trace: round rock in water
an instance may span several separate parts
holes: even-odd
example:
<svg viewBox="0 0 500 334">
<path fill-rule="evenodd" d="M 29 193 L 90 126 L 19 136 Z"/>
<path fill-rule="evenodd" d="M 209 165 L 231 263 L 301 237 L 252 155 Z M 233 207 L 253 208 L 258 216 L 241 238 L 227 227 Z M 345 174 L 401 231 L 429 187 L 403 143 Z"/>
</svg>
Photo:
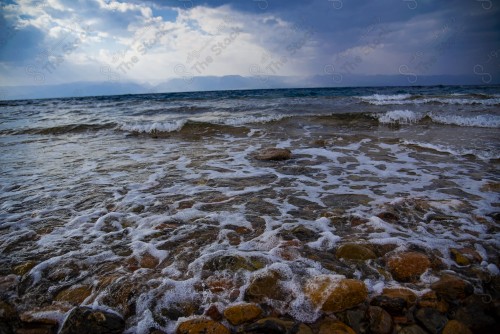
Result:
<svg viewBox="0 0 500 334">
<path fill-rule="evenodd" d="M 70 312 L 63 325 L 59 334 L 86 334 L 90 333 L 97 334 L 119 334 L 123 332 L 126 324 L 122 318 L 112 313 L 93 309 L 86 307 L 76 307 Z"/>
<path fill-rule="evenodd" d="M 270 161 L 275 160 L 286 160 L 290 159 L 292 155 L 290 150 L 286 149 L 278 148 L 266 148 L 268 149 L 263 149 L 258 152 L 254 157 L 258 160 Z"/>
</svg>

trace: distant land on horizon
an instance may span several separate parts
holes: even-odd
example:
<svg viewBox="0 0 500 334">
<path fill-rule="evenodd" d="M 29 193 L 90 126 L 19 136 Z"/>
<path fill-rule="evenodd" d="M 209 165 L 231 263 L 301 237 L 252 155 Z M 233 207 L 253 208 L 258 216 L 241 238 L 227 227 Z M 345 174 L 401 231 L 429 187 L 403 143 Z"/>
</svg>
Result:
<svg viewBox="0 0 500 334">
<path fill-rule="evenodd" d="M 482 80 L 480 76 L 462 75 L 446 75 L 418 76 L 416 81 L 406 76 L 400 75 L 375 75 L 371 76 L 355 75 L 334 78 L 330 75 L 318 75 L 306 78 L 298 77 L 289 77 L 269 76 L 264 78 L 260 77 L 245 77 L 237 75 L 227 76 L 204 76 L 188 78 L 175 78 L 156 85 L 135 83 L 136 82 L 115 82 L 111 81 L 97 82 L 77 82 L 62 84 L 44 84 L 25 86 L 0 86 L 0 100 L 11 100 L 100 96 L 132 94 L 144 94 L 207 91 L 262 89 L 297 88 L 313 88 L 399 86 L 467 85 L 500 85 L 500 80 L 498 79 L 486 84 Z"/>
</svg>

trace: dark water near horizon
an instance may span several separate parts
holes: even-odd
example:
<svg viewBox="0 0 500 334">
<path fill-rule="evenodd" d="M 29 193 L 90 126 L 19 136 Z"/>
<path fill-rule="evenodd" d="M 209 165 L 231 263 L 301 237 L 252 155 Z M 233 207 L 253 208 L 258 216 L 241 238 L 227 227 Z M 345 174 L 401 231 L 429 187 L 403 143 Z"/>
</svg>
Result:
<svg viewBox="0 0 500 334">
<path fill-rule="evenodd" d="M 245 289 L 254 277 L 271 270 L 282 274 L 282 287 L 292 298 L 288 302 L 267 300 L 272 307 L 301 321 L 313 321 L 323 314 L 305 301 L 301 286 L 314 275 L 342 275 L 363 280 L 372 294 L 399 283 L 382 274 L 376 261 L 356 268 L 340 262 L 333 266 L 329 257 L 344 242 L 394 245 L 396 251 L 415 248 L 437 253 L 448 270 L 456 270 L 448 248 L 461 246 L 475 249 L 483 259 L 476 269 L 498 276 L 499 234 L 500 86 L 439 86 L 425 87 L 327 88 L 205 92 L 8 101 L 0 101 L 0 275 L 8 275 L 19 265 L 30 263 L 34 266 L 21 277 L 16 301 L 22 309 L 56 303 L 58 290 L 84 286 L 89 292 L 81 303 L 102 306 L 126 316 L 128 332 L 146 332 L 152 327 L 172 331 L 178 317 L 199 313 L 214 303 L 222 307 L 245 299 Z M 256 161 L 254 154 L 264 147 L 288 148 L 293 154 L 290 160 L 275 162 Z M 396 212 L 401 220 L 395 225 L 376 217 L 379 212 Z M 438 275 L 430 271 L 420 285 L 410 286 L 420 292 Z M 124 286 L 136 291 L 129 301 L 117 300 Z M 310 232 L 300 234 L 292 248 L 290 243 L 298 226 Z M 367 221 L 357 226 L 348 223 L 353 216 Z M 217 260 L 228 256 L 235 260 L 226 266 Z M 183 308 L 186 303 L 198 305 L 195 311 Z M 52 317 L 62 320 L 64 311 L 58 311 Z M 161 311 L 169 307 L 175 307 L 177 313 Z"/>
</svg>

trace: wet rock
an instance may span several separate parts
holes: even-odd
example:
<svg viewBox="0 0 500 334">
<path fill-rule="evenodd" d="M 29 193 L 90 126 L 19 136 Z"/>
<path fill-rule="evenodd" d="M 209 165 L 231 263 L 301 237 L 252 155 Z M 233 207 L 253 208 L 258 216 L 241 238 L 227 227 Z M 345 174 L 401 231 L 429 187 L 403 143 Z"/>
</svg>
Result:
<svg viewBox="0 0 500 334">
<path fill-rule="evenodd" d="M 364 218 L 358 217 L 353 217 L 350 219 L 350 223 L 352 227 L 360 226 L 361 225 L 365 224 L 369 222 L 369 220 Z"/>
<path fill-rule="evenodd" d="M 231 245 L 235 246 L 240 244 L 241 242 L 240 236 L 236 233 L 234 232 L 230 232 L 226 234 L 226 238 L 228 239 L 230 245 Z"/>
<path fill-rule="evenodd" d="M 327 145 L 327 141 L 323 139 L 317 139 L 311 142 L 312 147 L 313 146 L 318 147 L 325 147 Z"/>
<path fill-rule="evenodd" d="M 205 311 L 205 315 L 211 318 L 212 320 L 217 321 L 221 321 L 223 318 L 222 314 L 221 314 L 216 305 L 212 305 Z"/>
<path fill-rule="evenodd" d="M 30 326 L 26 326 L 28 327 L 20 326 L 22 327 L 16 329 L 15 333 L 18 334 L 53 334 L 56 332 L 56 328 L 52 326 L 41 324 L 33 324 Z M 33 326 L 35 327 L 30 327 Z"/>
<path fill-rule="evenodd" d="M 142 268 L 154 269 L 159 264 L 159 260 L 155 257 L 148 253 L 145 253 L 141 258 L 139 264 Z"/>
<path fill-rule="evenodd" d="M 492 192 L 496 192 L 496 193 L 500 192 L 500 182 L 493 182 L 491 181 L 486 183 L 481 187 L 481 191 L 486 192 L 484 191 Z"/>
<path fill-rule="evenodd" d="M 408 307 L 413 305 L 416 303 L 417 299 L 417 295 L 412 291 L 408 289 L 404 288 L 384 288 L 382 294 L 384 296 L 386 296 L 390 298 L 400 298 L 405 300 Z"/>
<path fill-rule="evenodd" d="M 445 327 L 448 321 L 446 317 L 438 311 L 434 309 L 430 308 L 422 308 L 417 311 L 415 315 L 416 318 L 424 328 L 428 330 L 430 333 L 435 334 L 441 333 L 441 332 Z"/>
<path fill-rule="evenodd" d="M 468 248 L 464 248 L 458 249 L 454 248 L 450 248 L 450 256 L 458 265 L 462 266 L 466 266 L 470 265 L 474 263 L 480 263 L 482 260 L 481 256 L 474 249 Z"/>
<path fill-rule="evenodd" d="M 33 309 L 29 311 L 26 311 L 20 314 L 19 318 L 23 323 L 30 324 L 31 327 L 40 325 L 40 324 L 55 328 L 58 326 L 58 320 L 62 315 L 71 310 L 71 308 L 73 307 L 58 303 L 51 305 L 47 306 Z"/>
<path fill-rule="evenodd" d="M 255 159 L 260 160 L 268 161 L 275 160 L 286 160 L 290 159 L 292 155 L 291 151 L 287 149 L 277 148 L 268 148 L 260 150 L 255 156 Z"/>
<path fill-rule="evenodd" d="M 15 275 L 11 274 L 11 275 L 4 276 L 0 276 L 0 295 L 1 295 L 8 292 L 9 291 L 14 291 L 17 287 L 19 283 L 18 277 Z"/>
<path fill-rule="evenodd" d="M 12 272 L 17 275 L 22 276 L 29 272 L 35 265 L 36 267 L 37 262 L 33 261 L 27 261 L 23 263 L 16 266 L 12 269 Z"/>
<path fill-rule="evenodd" d="M 405 327 L 398 331 L 398 334 L 428 334 L 426 331 L 419 326 L 417 325 L 413 325 Z"/>
<path fill-rule="evenodd" d="M 133 205 L 130 209 L 131 212 L 136 213 L 138 214 L 143 212 L 145 208 L 145 206 L 141 204 L 135 204 L 137 205 Z"/>
<path fill-rule="evenodd" d="M 418 307 L 421 308 L 432 308 L 437 310 L 442 313 L 446 313 L 448 311 L 449 307 L 448 303 L 445 301 L 439 298 L 435 292 L 436 291 L 431 291 L 426 293 L 422 296 L 418 302 Z"/>
<path fill-rule="evenodd" d="M 391 223 L 395 223 L 399 221 L 399 217 L 395 214 L 391 212 L 384 212 L 377 214 L 377 217 L 387 222 Z"/>
<path fill-rule="evenodd" d="M 178 301 L 176 302 L 172 302 L 168 304 L 168 307 L 160 309 L 162 316 L 168 318 L 172 320 L 176 320 L 182 317 L 188 317 L 192 315 L 197 313 L 199 307 L 199 303 L 194 303 L 191 301 Z"/>
<path fill-rule="evenodd" d="M 234 305 L 229 307 L 224 311 L 224 315 L 227 320 L 233 325 L 239 325 L 257 318 L 262 314 L 262 309 L 256 305 L 247 303 L 245 304 Z"/>
<path fill-rule="evenodd" d="M 10 334 L 14 332 L 13 325 L 18 323 L 18 315 L 16 310 L 14 306 L 4 301 L 0 300 L 0 333 Z"/>
<path fill-rule="evenodd" d="M 320 251 L 306 246 L 301 249 L 301 255 L 304 257 L 320 263 L 324 268 L 332 271 L 338 274 L 347 276 L 348 277 L 352 277 L 354 270 L 344 261 L 337 259 L 335 255 L 330 251 Z"/>
<path fill-rule="evenodd" d="M 181 323 L 178 327 L 176 333 L 179 334 L 230 334 L 230 331 L 226 327 L 219 323 L 212 320 L 204 319 L 192 319 Z"/>
<path fill-rule="evenodd" d="M 247 210 L 248 210 L 254 213 L 264 216 L 266 215 L 271 216 L 275 216 L 280 215 L 280 211 L 279 211 L 278 207 L 273 204 L 263 200 L 262 198 L 258 197 L 253 197 L 247 200 L 246 206 Z"/>
<path fill-rule="evenodd" d="M 186 200 L 178 203 L 178 209 L 182 210 L 183 209 L 188 209 L 192 207 L 196 202 L 192 200 Z"/>
<path fill-rule="evenodd" d="M 371 250 L 365 246 L 358 244 L 351 243 L 347 244 L 344 244 L 339 247 L 336 252 L 337 258 L 342 258 L 352 260 L 364 260 L 373 259 L 377 258 L 376 254 Z"/>
<path fill-rule="evenodd" d="M 345 209 L 352 208 L 356 207 L 360 205 L 366 205 L 373 200 L 369 196 L 360 194 L 331 194 L 320 198 L 326 206 L 333 207 L 339 207 Z"/>
<path fill-rule="evenodd" d="M 380 295 L 373 298 L 370 303 L 372 305 L 381 307 L 392 315 L 402 315 L 405 311 L 407 306 L 407 302 L 402 298 L 395 298 L 384 295 Z"/>
<path fill-rule="evenodd" d="M 269 318 L 262 319 L 254 323 L 247 325 L 240 331 L 237 333 L 260 334 L 314 334 L 310 327 L 302 323 L 278 319 L 278 318 L 269 317 Z"/>
<path fill-rule="evenodd" d="M 356 333 L 353 329 L 342 322 L 338 321 L 328 321 L 321 324 L 318 334 L 356 334 Z"/>
<path fill-rule="evenodd" d="M 86 307 L 75 307 L 70 313 L 63 324 L 59 334 L 86 334 L 90 333 L 97 334 L 120 334 L 124 331 L 125 324 L 124 320 L 115 314 L 103 311 L 96 310 Z"/>
<path fill-rule="evenodd" d="M 369 328 L 372 334 L 387 334 L 391 333 L 393 325 L 392 319 L 389 313 L 380 307 L 376 306 L 372 306 L 368 308 L 368 314 L 370 322 Z"/>
<path fill-rule="evenodd" d="M 449 301 L 454 301 L 458 299 L 463 299 L 472 294 L 474 289 L 470 283 L 455 276 L 449 275 L 443 275 L 440 280 L 436 282 L 431 285 L 431 289 L 436 292 L 437 295 L 442 298 Z"/>
<path fill-rule="evenodd" d="M 65 302 L 76 305 L 80 305 L 90 295 L 92 291 L 92 286 L 82 285 L 84 286 L 74 286 L 59 292 L 54 299 L 57 301 Z"/>
<path fill-rule="evenodd" d="M 498 309 L 495 311 L 495 305 L 490 298 L 483 298 L 486 296 L 472 295 L 462 301 L 463 306 L 458 308 L 455 313 L 452 313 L 452 318 L 461 322 L 471 329 L 473 333 L 497 333 L 500 326 L 498 315 Z"/>
<path fill-rule="evenodd" d="M 357 333 L 366 332 L 369 325 L 366 318 L 367 310 L 361 306 L 356 308 L 345 311 L 345 319 L 338 319 L 345 322 L 349 326 Z"/>
<path fill-rule="evenodd" d="M 289 240 L 294 238 L 299 240 L 303 242 L 307 242 L 311 241 L 316 240 L 318 236 L 317 233 L 307 228 L 302 225 L 299 225 L 288 231 L 284 231 L 281 233 L 282 237 L 286 240 Z"/>
<path fill-rule="evenodd" d="M 365 301 L 367 297 L 367 289 L 362 281 L 351 279 L 335 279 L 330 276 L 324 275 L 317 276 L 307 282 L 305 288 L 305 292 L 313 304 L 325 312 L 337 312 L 351 308 Z"/>
<path fill-rule="evenodd" d="M 265 262 L 261 259 L 257 258 L 246 258 L 241 256 L 235 255 L 225 255 L 223 256 L 215 257 L 207 261 L 203 266 L 203 270 L 208 270 L 212 272 L 219 271 L 227 270 L 235 272 L 242 269 L 249 271 L 254 271 L 262 268 L 265 266 Z"/>
<path fill-rule="evenodd" d="M 125 281 L 122 279 L 118 279 L 108 286 L 106 293 L 102 300 L 103 304 L 104 304 L 118 310 L 126 317 L 127 317 L 135 313 L 136 296 L 140 295 L 142 291 L 143 287 L 140 285 L 129 281 Z"/>
<path fill-rule="evenodd" d="M 471 330 L 464 324 L 456 320 L 450 320 L 446 325 L 442 333 L 443 334 L 473 334 Z"/>
<path fill-rule="evenodd" d="M 425 255 L 420 253 L 414 252 L 406 252 L 392 255 L 387 261 L 387 266 L 394 279 L 401 282 L 413 282 L 419 279 L 419 278 L 426 270 L 430 268 L 431 264 L 429 258 Z"/>
<path fill-rule="evenodd" d="M 262 302 L 266 299 L 270 299 L 284 301 L 290 299 L 290 296 L 286 292 L 281 286 L 279 282 L 280 275 L 275 272 L 271 271 L 264 274 L 254 277 L 251 281 L 248 287 L 245 292 L 245 300 L 255 302 Z"/>
</svg>

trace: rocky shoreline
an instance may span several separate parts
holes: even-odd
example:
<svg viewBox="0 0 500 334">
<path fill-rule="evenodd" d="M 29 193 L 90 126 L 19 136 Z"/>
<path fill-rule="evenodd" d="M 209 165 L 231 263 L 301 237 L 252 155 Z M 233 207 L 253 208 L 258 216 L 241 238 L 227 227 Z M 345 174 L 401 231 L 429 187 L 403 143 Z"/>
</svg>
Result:
<svg viewBox="0 0 500 334">
<path fill-rule="evenodd" d="M 246 289 L 243 301 L 238 301 L 228 306 L 215 303 L 202 310 L 198 309 L 198 305 L 184 305 L 174 316 L 166 311 L 163 316 L 168 319 L 177 318 L 175 333 L 181 334 L 204 333 L 266 333 L 325 334 L 329 333 L 422 334 L 428 333 L 439 334 L 495 333 L 498 329 L 500 316 L 500 277 L 478 269 L 482 257 L 474 250 L 469 248 L 453 249 L 449 251 L 461 273 L 444 268 L 437 258 L 415 251 L 393 253 L 389 251 L 381 258 L 389 275 L 401 285 L 383 288 L 379 293 L 370 294 L 363 280 L 335 275 L 318 275 L 307 280 L 303 287 L 304 303 L 321 312 L 321 316 L 313 322 L 300 321 L 270 306 L 270 300 L 292 303 L 291 297 L 280 285 L 281 274 L 277 271 L 268 271 L 265 275 L 255 276 Z M 14 268 L 14 274 L 0 277 L 0 289 L 2 296 L 0 303 L 0 332 L 24 334 L 73 333 L 122 333 L 125 329 L 126 320 L 120 315 L 106 310 L 82 305 L 92 290 L 77 286 L 59 292 L 50 304 L 30 309 L 18 309 L 16 305 L 20 282 L 32 264 L 28 263 Z M 366 244 L 345 243 L 336 249 L 336 257 L 354 266 L 376 259 L 381 253 L 380 247 Z M 429 284 L 425 277 L 428 271 L 439 272 L 440 279 Z M 159 334 L 164 332 L 151 326 L 149 333 Z M 241 270 L 242 264 L 232 261 L 235 270 Z M 466 272 L 479 278 L 468 281 Z M 220 289 L 228 288 L 220 283 Z"/>
</svg>

